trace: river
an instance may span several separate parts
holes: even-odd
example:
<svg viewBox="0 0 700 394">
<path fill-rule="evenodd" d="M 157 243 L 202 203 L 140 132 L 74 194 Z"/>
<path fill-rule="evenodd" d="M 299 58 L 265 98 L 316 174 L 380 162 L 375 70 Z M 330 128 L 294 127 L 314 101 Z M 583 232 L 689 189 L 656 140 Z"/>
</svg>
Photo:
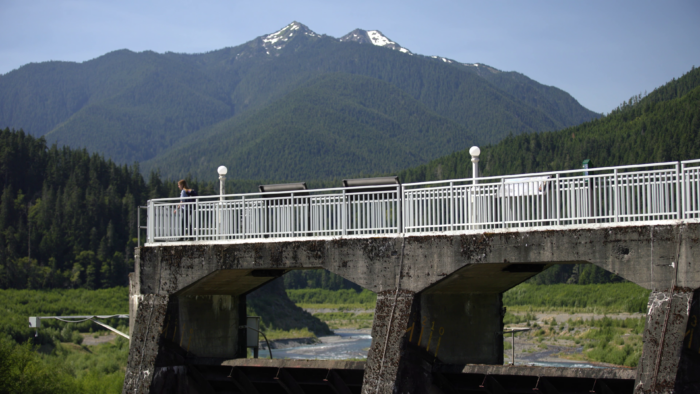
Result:
<svg viewBox="0 0 700 394">
<path fill-rule="evenodd" d="M 372 340 L 369 330 L 338 329 L 334 331 L 335 335 L 332 336 L 320 337 L 321 343 L 283 349 L 272 349 L 273 358 L 304 359 L 338 360 L 343 359 L 362 359 L 366 358 Z"/>
<path fill-rule="evenodd" d="M 360 359 L 366 358 L 372 339 L 368 329 L 359 330 L 347 329 L 338 329 L 333 336 L 320 337 L 320 343 L 282 349 L 272 349 L 273 357 L 277 359 L 314 359 L 327 360 Z M 578 361 L 572 361 L 551 356 L 567 349 L 563 347 L 551 346 L 546 350 L 516 356 L 516 365 L 527 365 L 553 367 L 588 368 L 609 368 L 609 366 Z M 267 351 L 259 353 L 262 358 L 266 355 Z M 581 347 L 574 350 L 580 353 Z M 505 352 L 510 356 L 510 351 Z"/>
</svg>

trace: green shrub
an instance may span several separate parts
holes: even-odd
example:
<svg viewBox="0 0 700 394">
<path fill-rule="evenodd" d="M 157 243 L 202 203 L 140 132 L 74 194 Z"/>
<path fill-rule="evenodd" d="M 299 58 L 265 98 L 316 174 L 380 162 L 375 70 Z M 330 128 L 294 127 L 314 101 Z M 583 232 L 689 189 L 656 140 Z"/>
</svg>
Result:
<svg viewBox="0 0 700 394">
<path fill-rule="evenodd" d="M 364 289 L 359 292 L 352 289 L 344 289 L 335 291 L 316 288 L 314 289 L 298 289 L 286 290 L 289 297 L 295 304 L 361 304 L 374 306 L 376 303 L 376 294 L 368 290 Z"/>
<path fill-rule="evenodd" d="M 503 303 L 509 308 L 516 307 L 541 310 L 563 310 L 573 312 L 617 313 L 622 312 L 646 312 L 647 303 L 650 291 L 643 288 L 633 283 L 627 282 L 623 283 L 579 285 L 571 284 L 539 285 L 523 283 L 505 292 L 503 296 Z"/>
</svg>

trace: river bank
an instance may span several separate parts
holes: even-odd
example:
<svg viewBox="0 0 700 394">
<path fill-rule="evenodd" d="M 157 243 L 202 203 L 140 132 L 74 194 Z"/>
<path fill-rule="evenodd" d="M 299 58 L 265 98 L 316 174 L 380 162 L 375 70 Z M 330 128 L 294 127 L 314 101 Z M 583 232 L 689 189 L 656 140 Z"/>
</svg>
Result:
<svg viewBox="0 0 700 394">
<path fill-rule="evenodd" d="M 275 350 L 273 344 L 273 358 L 306 359 L 335 360 L 365 360 L 371 343 L 370 329 L 338 329 L 334 331 L 334 335 L 318 337 L 318 342 L 313 344 L 307 344 L 299 346 Z"/>
</svg>

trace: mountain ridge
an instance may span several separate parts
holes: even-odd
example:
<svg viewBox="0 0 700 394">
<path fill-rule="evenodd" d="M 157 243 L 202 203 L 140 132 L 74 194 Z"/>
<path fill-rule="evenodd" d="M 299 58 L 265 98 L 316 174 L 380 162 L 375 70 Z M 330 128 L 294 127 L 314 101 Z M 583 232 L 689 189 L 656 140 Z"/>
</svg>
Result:
<svg viewBox="0 0 700 394">
<path fill-rule="evenodd" d="M 485 74 L 479 70 L 488 67 L 414 54 L 376 30 L 355 30 L 340 39 L 316 33 L 299 22 L 294 22 L 275 32 L 260 36 L 240 45 L 200 54 L 115 51 L 83 63 L 53 62 L 27 65 L 0 77 L 0 124 L 44 136 L 48 141 L 101 153 L 119 163 L 160 161 L 178 147 L 204 139 L 214 130 L 218 133 L 234 119 L 258 115 L 258 124 L 267 122 L 263 111 L 323 75 L 343 73 L 387 82 L 426 106 L 428 112 L 459 124 L 475 144 L 493 143 L 510 134 L 558 129 L 597 117 L 595 113 L 584 108 L 566 92 L 542 85 L 520 74 L 501 72 Z M 202 170 L 193 163 L 193 167 L 174 172 L 162 167 L 164 175 L 176 177 Z M 389 130 L 370 124 L 377 132 L 364 145 L 377 144 Z M 304 127 L 313 128 L 315 123 L 328 123 L 329 119 L 306 117 Z M 419 146 L 410 153 L 416 157 L 435 158 Z M 381 95 L 390 85 L 374 84 L 372 94 Z M 400 141 L 391 149 L 408 150 L 406 142 Z M 240 132 L 229 128 L 223 133 L 232 138 Z M 456 147 L 444 146 L 440 154 L 451 153 Z M 357 134 L 358 130 L 347 128 L 342 133 Z M 397 169 L 414 162 L 396 162 Z M 271 174 L 264 179 L 276 178 L 279 174 Z M 359 171 L 356 166 L 344 172 Z M 255 157 L 257 152 L 247 152 L 248 156 Z M 362 121 L 351 127 L 368 123 Z"/>
</svg>

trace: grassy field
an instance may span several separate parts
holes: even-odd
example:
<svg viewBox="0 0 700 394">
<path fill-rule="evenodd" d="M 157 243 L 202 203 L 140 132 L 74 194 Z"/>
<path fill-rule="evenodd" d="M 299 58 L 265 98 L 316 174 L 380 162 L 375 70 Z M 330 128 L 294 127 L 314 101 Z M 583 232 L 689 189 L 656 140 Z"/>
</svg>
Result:
<svg viewBox="0 0 700 394">
<path fill-rule="evenodd" d="M 336 309 L 341 308 L 347 310 L 374 309 L 376 304 L 376 294 L 368 290 L 363 290 L 359 292 L 350 289 L 346 289 L 334 291 L 321 289 L 295 289 L 293 290 L 286 290 L 287 294 L 292 301 L 299 306 L 305 308 L 321 309 L 328 308 Z"/>
<path fill-rule="evenodd" d="M 310 338 L 317 336 L 312 332 L 306 328 L 300 329 L 283 330 L 279 329 L 272 328 L 263 331 L 268 340 L 284 339 L 305 338 Z"/>
<path fill-rule="evenodd" d="M 82 345 L 84 335 L 92 336 L 107 333 L 100 327 L 90 322 L 69 325 L 52 320 L 42 320 L 40 330 L 28 329 L 28 316 L 44 316 L 128 313 L 128 290 L 123 287 L 103 290 L 60 290 L 44 291 L 22 290 L 0 290 L 0 302 L 5 316 L 0 322 L 0 393 L 121 393 L 128 352 L 128 340 L 118 338 L 108 343 L 92 346 Z M 108 323 L 124 332 L 128 329 L 128 320 L 111 319 Z"/>
<path fill-rule="evenodd" d="M 365 328 L 371 328 L 376 304 L 376 294 L 368 290 L 357 291 L 349 289 L 334 291 L 319 289 L 295 289 L 286 291 L 291 300 L 327 324 L 331 329 L 348 328 L 360 329 Z"/>
<path fill-rule="evenodd" d="M 585 285 L 569 285 L 565 284 L 549 285 L 535 285 L 523 283 L 505 292 L 503 296 L 503 302 L 509 311 L 518 312 L 552 312 L 556 311 L 570 313 L 594 313 L 598 314 L 627 312 L 632 313 L 637 312 L 642 313 L 646 312 L 647 303 L 650 291 L 632 283 L 597 284 Z"/>
<path fill-rule="evenodd" d="M 516 333 L 522 352 L 533 352 L 538 349 L 545 349 L 549 346 L 562 346 L 572 348 L 582 348 L 582 352 L 568 352 L 560 354 L 560 357 L 575 360 L 606 363 L 630 367 L 636 367 L 642 352 L 642 334 L 645 322 L 644 318 L 636 318 L 616 319 L 605 316 L 601 318 L 579 319 L 570 319 L 559 322 L 554 318 L 542 321 L 528 322 L 524 325 L 532 329 L 528 332 Z M 509 338 L 504 338 L 504 349 L 513 349 Z"/>
</svg>

